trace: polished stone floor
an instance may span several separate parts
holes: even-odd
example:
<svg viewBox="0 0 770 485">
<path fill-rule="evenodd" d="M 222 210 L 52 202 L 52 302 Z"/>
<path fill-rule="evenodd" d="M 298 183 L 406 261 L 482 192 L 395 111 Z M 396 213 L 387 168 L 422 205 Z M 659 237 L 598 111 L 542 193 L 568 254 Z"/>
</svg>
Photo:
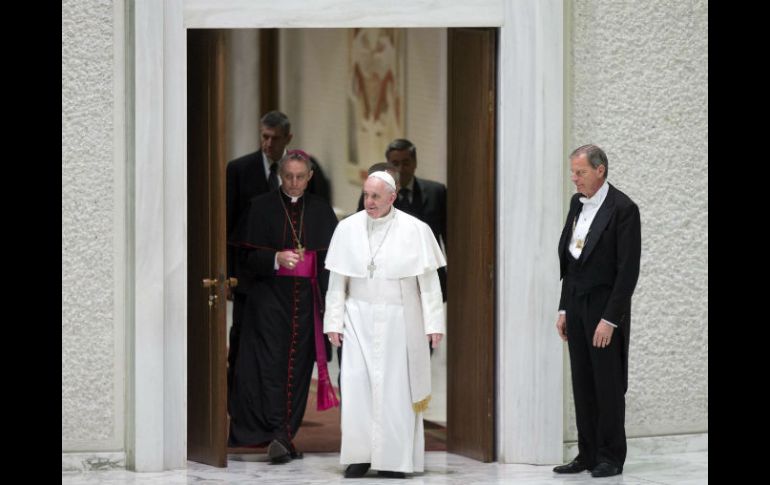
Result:
<svg viewBox="0 0 770 485">
<path fill-rule="evenodd" d="M 595 479 L 587 472 L 575 475 L 557 475 L 552 472 L 552 467 L 514 464 L 484 463 L 444 452 L 428 452 L 426 456 L 426 471 L 422 474 L 411 475 L 402 483 L 415 484 L 448 484 L 459 485 L 482 484 L 626 484 L 630 485 L 677 484 L 708 484 L 708 452 L 699 452 L 631 457 L 627 461 L 622 476 Z M 228 468 L 217 468 L 190 462 L 187 469 L 157 473 L 135 473 L 121 470 L 80 472 L 62 472 L 62 485 L 91 484 L 175 485 L 182 484 L 211 485 L 264 483 L 269 484 L 323 484 L 327 483 L 356 484 L 395 484 L 398 480 L 378 478 L 372 470 L 363 479 L 343 479 L 342 474 L 343 468 L 339 463 L 339 455 L 335 453 L 307 454 L 303 460 L 296 460 L 284 465 L 271 465 L 265 461 L 265 455 L 231 455 Z"/>
</svg>

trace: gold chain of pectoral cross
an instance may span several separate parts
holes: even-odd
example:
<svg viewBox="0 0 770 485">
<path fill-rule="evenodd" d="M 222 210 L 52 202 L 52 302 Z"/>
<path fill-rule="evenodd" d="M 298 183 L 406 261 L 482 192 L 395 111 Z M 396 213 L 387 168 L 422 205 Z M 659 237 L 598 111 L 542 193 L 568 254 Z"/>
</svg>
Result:
<svg viewBox="0 0 770 485">
<path fill-rule="evenodd" d="M 389 225 L 388 226 L 382 240 L 377 248 L 371 256 L 370 262 L 367 266 L 367 270 L 369 271 L 369 279 L 373 278 L 373 272 L 378 267 L 374 264 L 374 260 L 377 254 L 383 245 L 391 227 L 393 223 L 392 219 L 388 222 L 385 223 Z M 370 255 L 371 253 L 371 234 L 368 234 L 369 243 Z"/>
<path fill-rule="evenodd" d="M 304 260 L 304 253 L 306 248 L 301 245 L 300 239 L 304 226 L 304 216 L 305 206 L 303 200 L 302 206 L 302 210 L 300 220 L 300 225 L 299 236 L 296 231 L 292 222 L 292 220 L 289 214 L 282 196 L 279 194 L 280 199 L 285 213 L 289 223 L 295 243 L 295 249 L 299 256 L 300 260 Z"/>
</svg>

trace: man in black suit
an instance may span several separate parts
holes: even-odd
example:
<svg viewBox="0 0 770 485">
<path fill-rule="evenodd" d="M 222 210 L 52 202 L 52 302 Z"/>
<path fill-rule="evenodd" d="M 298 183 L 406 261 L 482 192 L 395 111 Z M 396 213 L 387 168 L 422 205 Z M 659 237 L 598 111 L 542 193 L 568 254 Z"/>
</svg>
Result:
<svg viewBox="0 0 770 485">
<path fill-rule="evenodd" d="M 562 288 L 556 327 L 561 338 L 568 342 L 578 435 L 578 456 L 571 462 L 554 468 L 555 473 L 576 473 L 591 469 L 592 477 L 606 477 L 622 473 L 627 449 L 624 425 L 625 407 L 624 398 L 628 381 L 628 359 L 631 300 L 639 275 L 641 246 L 641 229 L 639 208 L 630 198 L 607 182 L 608 161 L 604 152 L 596 145 L 586 145 L 576 149 L 570 156 L 572 179 L 579 193 L 573 196 L 558 247 Z"/>
<path fill-rule="evenodd" d="M 256 196 L 277 188 L 281 183 L 277 171 L 277 163 L 285 154 L 287 146 L 293 138 L 290 121 L 284 113 L 277 111 L 269 111 L 260 120 L 260 150 L 235 159 L 229 162 L 226 169 L 226 227 L 228 244 L 227 253 L 227 262 L 228 276 L 238 277 L 242 271 L 240 267 L 237 244 L 242 237 L 251 200 Z M 228 383 L 231 383 L 237 355 L 239 338 L 246 296 L 250 287 L 246 278 L 240 278 L 238 285 L 229 292 L 228 298 L 233 299 L 233 322 L 230 332 L 228 356 Z M 316 160 L 310 158 L 314 174 L 307 187 L 307 192 L 320 196 L 329 202 L 331 194 L 329 182 L 323 174 Z"/>
<path fill-rule="evenodd" d="M 417 164 L 416 148 L 413 143 L 406 139 L 395 139 L 388 146 L 385 152 L 386 160 L 394 166 L 399 171 L 400 187 L 394 206 L 428 224 L 440 245 L 443 241 L 444 250 L 447 251 L 447 190 L 444 184 L 414 176 Z M 444 303 L 447 297 L 446 282 L 446 267 L 441 267 L 438 271 Z M 363 210 L 363 197 L 360 198 L 358 211 Z"/>
</svg>

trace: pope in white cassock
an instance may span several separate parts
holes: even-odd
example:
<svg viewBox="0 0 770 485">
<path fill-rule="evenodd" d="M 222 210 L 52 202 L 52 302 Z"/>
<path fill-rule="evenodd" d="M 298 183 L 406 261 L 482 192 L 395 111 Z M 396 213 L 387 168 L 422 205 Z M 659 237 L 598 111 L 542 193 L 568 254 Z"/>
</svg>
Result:
<svg viewBox="0 0 770 485">
<path fill-rule="evenodd" d="M 429 348 L 425 344 L 427 338 L 435 349 L 445 331 L 443 303 L 437 268 L 447 265 L 429 225 L 393 207 L 396 196 L 396 183 L 388 172 L 373 172 L 364 184 L 364 210 L 341 221 L 334 232 L 324 264 L 330 272 L 323 329 L 335 347 L 344 342 L 341 375 L 342 402 L 341 407 L 341 425 L 342 437 L 340 463 L 347 466 L 344 477 L 361 477 L 371 468 L 381 476 L 403 478 L 405 473 L 422 472 L 424 468 L 424 434 L 422 413 L 427 407 L 431 393 Z"/>
</svg>

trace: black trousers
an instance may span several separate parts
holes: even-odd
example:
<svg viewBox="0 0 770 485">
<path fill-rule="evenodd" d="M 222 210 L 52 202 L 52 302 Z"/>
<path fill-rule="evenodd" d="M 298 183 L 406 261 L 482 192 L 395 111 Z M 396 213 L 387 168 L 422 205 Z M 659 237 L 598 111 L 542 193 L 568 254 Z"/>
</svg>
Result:
<svg viewBox="0 0 770 485">
<path fill-rule="evenodd" d="M 246 294 L 234 291 L 233 294 L 233 305 L 232 324 L 229 335 L 228 362 L 227 374 L 228 390 L 232 388 L 233 380 L 233 376 L 237 359 L 243 315 L 246 302 Z"/>
<path fill-rule="evenodd" d="M 627 447 L 624 425 L 625 415 L 625 390 L 622 357 L 624 338 L 619 327 L 614 330 L 609 347 L 593 347 L 593 337 L 610 293 L 610 288 L 601 288 L 582 295 L 572 295 L 568 297 L 566 307 L 568 344 L 578 435 L 579 461 L 592 468 L 596 463 L 605 462 L 622 468 L 626 459 Z"/>
</svg>

